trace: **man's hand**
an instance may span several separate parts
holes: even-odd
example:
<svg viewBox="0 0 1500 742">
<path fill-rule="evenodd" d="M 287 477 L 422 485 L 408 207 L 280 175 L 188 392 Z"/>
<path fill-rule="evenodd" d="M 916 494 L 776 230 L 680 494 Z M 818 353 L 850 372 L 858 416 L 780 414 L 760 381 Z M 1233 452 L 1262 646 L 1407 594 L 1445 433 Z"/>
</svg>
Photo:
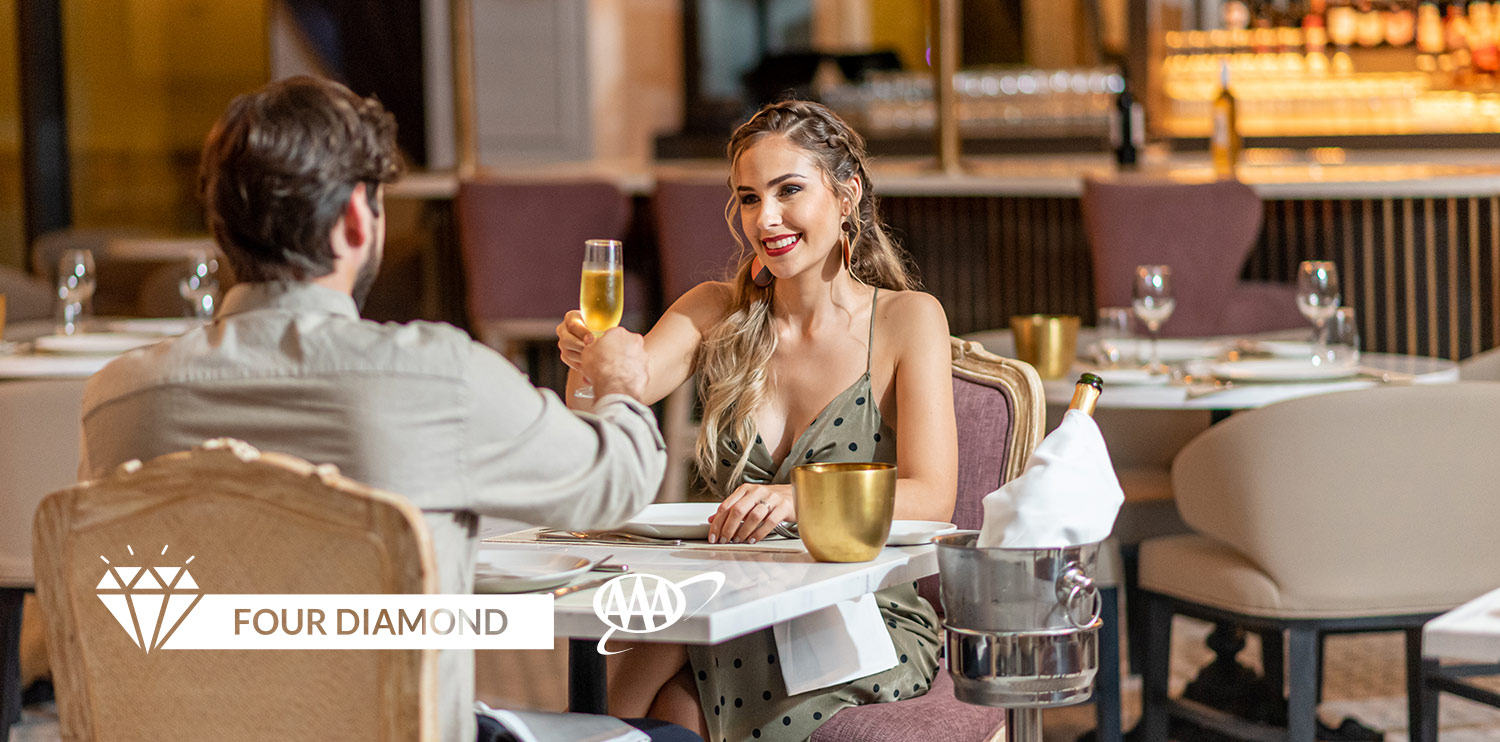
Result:
<svg viewBox="0 0 1500 742">
<path fill-rule="evenodd" d="M 616 327 L 606 332 L 581 350 L 581 370 L 587 378 L 593 382 L 596 398 L 602 398 L 609 394 L 624 394 L 638 400 L 643 396 L 648 378 L 648 357 L 644 349 L 644 337 L 622 328 Z"/>
</svg>

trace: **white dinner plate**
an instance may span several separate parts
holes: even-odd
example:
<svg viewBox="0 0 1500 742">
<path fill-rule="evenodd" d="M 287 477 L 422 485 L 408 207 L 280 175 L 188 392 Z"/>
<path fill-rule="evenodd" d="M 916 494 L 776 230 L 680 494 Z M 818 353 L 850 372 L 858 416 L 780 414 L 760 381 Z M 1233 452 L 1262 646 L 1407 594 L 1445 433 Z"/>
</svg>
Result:
<svg viewBox="0 0 1500 742">
<path fill-rule="evenodd" d="M 1086 368 L 1082 371 L 1098 375 L 1105 385 L 1122 385 L 1141 386 L 1166 384 L 1170 378 L 1168 374 L 1154 374 L 1143 368 Z"/>
<path fill-rule="evenodd" d="M 717 510 L 719 503 L 661 503 L 649 505 L 638 515 L 619 529 L 624 532 L 653 537 L 672 539 L 707 539 L 709 532 L 708 518 Z"/>
<path fill-rule="evenodd" d="M 72 335 L 51 335 L 38 338 L 34 341 L 34 347 L 38 352 L 76 355 L 117 355 L 139 347 L 154 344 L 162 340 L 161 335 L 146 335 L 105 332 L 103 333 L 84 333 Z"/>
<path fill-rule="evenodd" d="M 184 318 L 127 318 L 107 321 L 104 326 L 110 332 L 163 337 L 171 337 L 183 334 L 204 323 L 200 320 Z"/>
<path fill-rule="evenodd" d="M 1210 372 L 1219 379 L 1242 382 L 1295 382 L 1335 380 L 1353 377 L 1359 373 L 1358 367 L 1351 365 L 1315 365 L 1307 361 L 1283 359 L 1254 359 L 1235 362 L 1214 364 Z"/>
<path fill-rule="evenodd" d="M 490 550 L 480 549 L 477 557 L 474 592 L 479 593 L 510 593 L 537 590 L 560 586 L 589 570 L 591 564 L 590 560 L 560 552 L 540 552 L 530 553 L 507 550 Z"/>
<path fill-rule="evenodd" d="M 894 520 L 892 524 L 890 533 L 886 541 L 886 546 L 901 546 L 925 544 L 930 542 L 933 538 L 958 531 L 957 526 L 951 523 L 943 522 L 907 520 Z"/>
</svg>

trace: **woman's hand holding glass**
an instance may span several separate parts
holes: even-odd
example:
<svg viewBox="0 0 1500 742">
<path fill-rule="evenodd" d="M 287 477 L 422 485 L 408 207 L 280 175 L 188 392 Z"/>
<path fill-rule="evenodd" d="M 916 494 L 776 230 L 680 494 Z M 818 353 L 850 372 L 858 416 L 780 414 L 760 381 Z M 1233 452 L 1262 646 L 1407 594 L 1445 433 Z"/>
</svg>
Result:
<svg viewBox="0 0 1500 742">
<path fill-rule="evenodd" d="M 781 523 L 796 520 L 792 485 L 767 485 L 746 483 L 742 485 L 724 499 L 710 521 L 709 543 L 755 543 L 764 539 Z"/>
</svg>

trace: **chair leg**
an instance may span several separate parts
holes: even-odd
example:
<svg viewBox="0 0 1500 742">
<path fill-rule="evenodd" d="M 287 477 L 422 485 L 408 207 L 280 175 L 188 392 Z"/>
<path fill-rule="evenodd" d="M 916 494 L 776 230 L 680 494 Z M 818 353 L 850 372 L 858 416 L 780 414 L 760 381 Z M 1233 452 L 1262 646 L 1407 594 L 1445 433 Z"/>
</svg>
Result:
<svg viewBox="0 0 1500 742">
<path fill-rule="evenodd" d="M 0 592 L 0 730 L 8 739 L 10 727 L 20 720 L 22 689 L 20 685 L 20 639 L 23 601 L 26 590 L 20 589 L 2 588 Z"/>
<path fill-rule="evenodd" d="M 1120 549 L 1125 615 L 1124 625 L 1126 630 L 1128 667 L 1133 674 L 1140 674 L 1146 662 L 1145 655 L 1146 638 L 1145 633 L 1146 621 L 1144 604 L 1139 595 L 1138 584 L 1139 562 L 1139 544 L 1121 544 Z"/>
<path fill-rule="evenodd" d="M 1422 627 L 1406 628 L 1406 661 L 1409 727 L 1409 739 L 1413 742 L 1437 742 L 1437 722 L 1440 693 L 1427 683 L 1428 676 L 1437 669 L 1438 661 L 1426 659 L 1422 656 Z"/>
<path fill-rule="evenodd" d="M 1096 742 L 1122 742 L 1121 702 L 1120 621 L 1119 587 L 1107 587 L 1100 590 L 1103 624 L 1099 633 L 1099 666 L 1095 681 L 1094 694 L 1097 730 Z"/>
<path fill-rule="evenodd" d="M 1168 695 L 1171 631 L 1173 613 L 1169 604 L 1164 598 L 1143 593 L 1138 593 L 1145 619 L 1143 623 L 1145 635 L 1142 700 L 1142 719 L 1140 725 L 1142 742 L 1166 742 L 1169 728 Z"/>
<path fill-rule="evenodd" d="M 1314 742 L 1317 724 L 1317 685 L 1320 675 L 1319 632 L 1313 627 L 1294 626 L 1289 632 L 1288 673 L 1290 687 L 1288 701 L 1288 738 L 1290 742 Z"/>
<path fill-rule="evenodd" d="M 1285 692 L 1285 664 L 1283 631 L 1265 631 L 1260 634 L 1261 640 L 1262 671 L 1267 687 L 1271 689 L 1279 696 Z"/>
</svg>

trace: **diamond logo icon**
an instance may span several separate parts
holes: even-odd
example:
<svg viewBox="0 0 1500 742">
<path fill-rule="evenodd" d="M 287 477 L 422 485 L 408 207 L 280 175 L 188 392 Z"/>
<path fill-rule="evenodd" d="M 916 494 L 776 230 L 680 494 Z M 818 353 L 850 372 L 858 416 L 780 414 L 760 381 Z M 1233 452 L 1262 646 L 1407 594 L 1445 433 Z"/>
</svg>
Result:
<svg viewBox="0 0 1500 742">
<path fill-rule="evenodd" d="M 96 593 L 103 604 L 136 644 L 148 652 L 161 648 L 201 598 L 200 589 L 186 566 L 196 557 L 189 557 L 182 566 L 157 566 L 151 567 L 116 565 L 100 555 L 107 567 L 96 588 Z M 135 556 L 133 548 L 127 544 L 129 555 Z M 164 557 L 169 547 L 164 546 L 160 554 Z"/>
</svg>

